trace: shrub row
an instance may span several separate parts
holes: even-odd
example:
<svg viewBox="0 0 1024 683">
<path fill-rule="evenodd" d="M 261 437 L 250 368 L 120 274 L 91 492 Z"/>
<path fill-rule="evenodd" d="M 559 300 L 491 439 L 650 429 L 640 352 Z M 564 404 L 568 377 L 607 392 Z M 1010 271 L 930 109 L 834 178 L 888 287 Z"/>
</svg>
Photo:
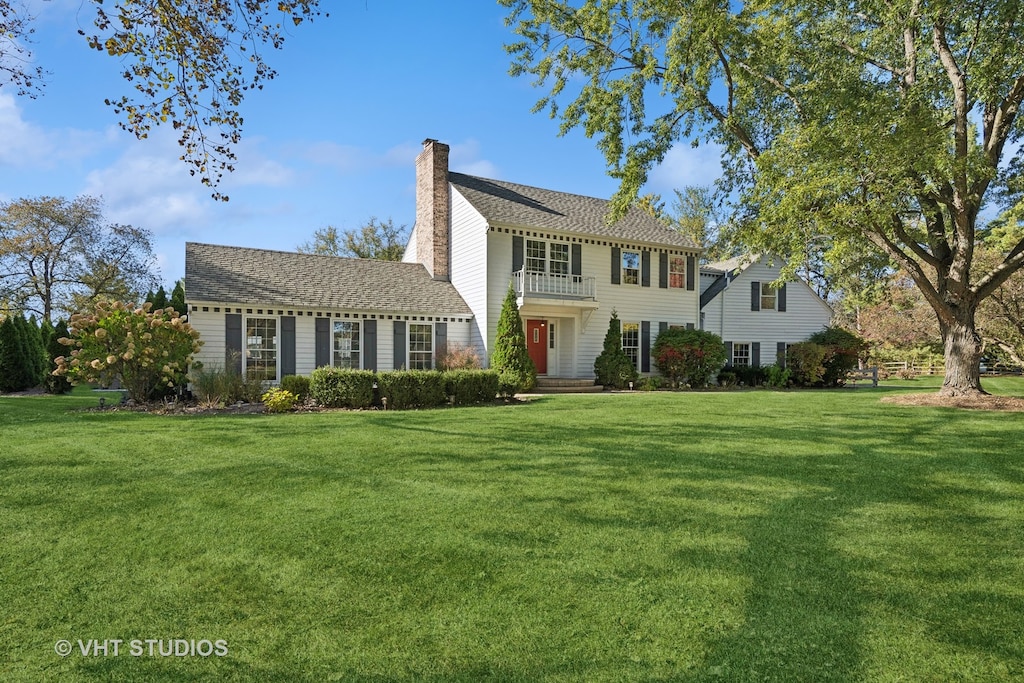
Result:
<svg viewBox="0 0 1024 683">
<path fill-rule="evenodd" d="M 381 404 L 386 400 L 386 407 L 394 409 L 426 408 L 448 404 L 465 405 L 495 401 L 498 391 L 499 372 L 491 370 L 417 371 L 396 371 L 376 373 L 369 371 L 322 367 L 314 371 L 309 381 L 308 395 L 322 406 L 359 409 Z M 288 377 L 282 380 L 283 387 Z"/>
</svg>

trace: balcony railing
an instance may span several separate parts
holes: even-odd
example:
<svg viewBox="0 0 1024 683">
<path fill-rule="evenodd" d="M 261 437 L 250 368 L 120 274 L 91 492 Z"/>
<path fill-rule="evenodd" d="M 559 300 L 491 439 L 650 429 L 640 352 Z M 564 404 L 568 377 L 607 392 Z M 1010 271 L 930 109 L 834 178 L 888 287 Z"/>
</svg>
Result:
<svg viewBox="0 0 1024 683">
<path fill-rule="evenodd" d="M 527 271 L 524 269 L 513 273 L 513 280 L 516 293 L 518 297 L 529 297 L 533 296 L 580 299 L 585 300 L 596 300 L 596 278 L 587 276 L 551 274 Z"/>
</svg>

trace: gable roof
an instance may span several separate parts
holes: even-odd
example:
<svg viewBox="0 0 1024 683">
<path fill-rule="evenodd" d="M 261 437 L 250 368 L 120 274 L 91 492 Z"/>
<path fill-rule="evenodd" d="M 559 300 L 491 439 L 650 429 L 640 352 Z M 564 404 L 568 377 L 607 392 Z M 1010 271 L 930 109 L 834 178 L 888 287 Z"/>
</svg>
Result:
<svg viewBox="0 0 1024 683">
<path fill-rule="evenodd" d="M 378 311 L 401 311 L 463 315 L 472 315 L 471 310 L 450 282 L 433 280 L 422 264 L 338 257 L 186 242 L 185 281 L 186 297 L 192 301 L 247 302 L 306 308 L 330 308 Z"/>
<path fill-rule="evenodd" d="M 761 255 L 746 255 L 706 264 L 700 267 L 702 271 L 707 271 L 714 274 L 719 273 L 730 275 L 732 277 L 745 270 L 751 265 L 760 261 Z"/>
<path fill-rule="evenodd" d="M 488 222 L 510 224 L 525 227 L 585 234 L 618 240 L 645 242 L 696 250 L 700 249 L 692 240 L 668 228 L 651 215 L 635 206 L 630 208 L 625 216 L 613 225 L 608 225 L 605 218 L 610 208 L 610 201 L 545 189 L 451 172 L 448 180 Z"/>
</svg>

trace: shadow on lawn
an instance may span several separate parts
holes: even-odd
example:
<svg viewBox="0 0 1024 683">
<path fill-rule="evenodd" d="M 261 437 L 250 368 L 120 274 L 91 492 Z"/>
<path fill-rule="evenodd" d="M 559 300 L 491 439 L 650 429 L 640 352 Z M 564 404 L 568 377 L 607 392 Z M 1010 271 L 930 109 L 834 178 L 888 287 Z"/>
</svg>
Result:
<svg viewBox="0 0 1024 683">
<path fill-rule="evenodd" d="M 569 477 L 565 491 L 521 501 L 587 528 L 606 527 L 626 533 L 646 524 L 655 533 L 697 523 L 742 536 L 745 546 L 741 552 L 677 553 L 678 568 L 708 568 L 741 572 L 748 581 L 739 624 L 707 639 L 704 659 L 688 671 L 676 671 L 677 680 L 859 680 L 887 665 L 884 652 L 908 632 L 921 634 L 909 640 L 921 649 L 909 671 L 926 674 L 928 652 L 964 651 L 964 663 L 933 673 L 939 677 L 1013 675 L 1005 663 L 1022 660 L 1021 626 L 1013 615 L 1024 611 L 1024 601 L 1011 589 L 1020 568 L 1010 569 L 1021 549 L 1019 522 L 1009 512 L 1020 499 L 1022 480 L 1021 463 L 1008 456 L 1006 437 L 980 430 L 976 421 L 999 417 L 923 412 L 878 424 L 878 415 L 844 419 L 840 427 L 787 425 L 783 434 L 757 427 L 733 427 L 710 435 L 705 427 L 682 420 L 667 434 L 664 424 L 620 424 L 613 428 L 589 425 L 570 439 L 567 458 L 555 458 L 567 436 L 558 426 L 533 424 L 510 445 L 492 444 L 486 453 L 448 453 L 435 449 L 421 457 L 430 461 L 490 462 L 494 468 L 523 476 L 559 474 Z M 757 511 L 748 515 L 708 514 L 703 520 L 658 513 L 657 507 L 672 508 L 670 498 L 643 499 L 619 482 L 637 477 L 661 478 L 680 500 L 747 506 L 756 498 Z M 477 432 L 454 425 L 442 428 L 409 420 L 390 428 L 476 439 Z M 597 497 L 616 500 L 615 510 L 594 511 L 590 502 Z M 785 443 L 804 443 L 804 452 L 786 452 Z M 971 439 L 957 439 L 960 424 Z"/>
</svg>

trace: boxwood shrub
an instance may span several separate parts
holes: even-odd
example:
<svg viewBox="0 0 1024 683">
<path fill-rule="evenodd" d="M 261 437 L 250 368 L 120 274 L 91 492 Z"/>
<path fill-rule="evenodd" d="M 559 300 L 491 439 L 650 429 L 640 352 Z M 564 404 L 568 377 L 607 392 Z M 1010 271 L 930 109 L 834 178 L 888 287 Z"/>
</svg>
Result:
<svg viewBox="0 0 1024 683">
<path fill-rule="evenodd" d="M 499 391 L 499 372 L 492 370 L 456 370 L 443 373 L 445 384 L 445 395 L 452 397 L 455 405 L 466 405 L 494 402 Z"/>
<path fill-rule="evenodd" d="M 310 378 L 305 376 L 297 375 L 286 375 L 281 378 L 280 387 L 283 390 L 288 391 L 296 395 L 300 401 L 304 401 L 309 396 L 310 390 Z"/>
<path fill-rule="evenodd" d="M 443 373 L 435 371 L 407 370 L 380 373 L 377 378 L 381 399 L 387 399 L 387 408 L 392 409 L 400 409 L 435 407 L 445 405 L 448 401 Z"/>
<path fill-rule="evenodd" d="M 322 367 L 313 371 L 310 379 L 309 394 L 320 405 L 328 407 L 351 408 L 369 408 L 373 401 L 373 387 L 375 376 L 372 371 L 343 369 L 330 367 Z"/>
</svg>

